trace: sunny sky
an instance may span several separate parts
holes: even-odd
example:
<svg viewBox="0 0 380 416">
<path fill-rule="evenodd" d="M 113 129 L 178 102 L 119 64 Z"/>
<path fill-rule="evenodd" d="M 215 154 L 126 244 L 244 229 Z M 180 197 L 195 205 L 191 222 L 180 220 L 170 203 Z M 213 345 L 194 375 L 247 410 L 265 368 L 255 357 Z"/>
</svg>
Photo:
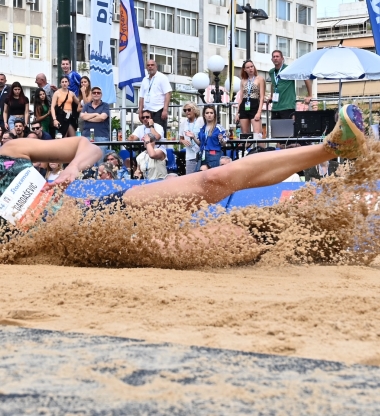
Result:
<svg viewBox="0 0 380 416">
<path fill-rule="evenodd" d="M 339 5 L 339 4 L 344 3 L 349 3 L 354 1 L 356 0 L 317 0 L 318 16 L 318 18 L 327 17 L 334 17 L 338 15 Z"/>
</svg>

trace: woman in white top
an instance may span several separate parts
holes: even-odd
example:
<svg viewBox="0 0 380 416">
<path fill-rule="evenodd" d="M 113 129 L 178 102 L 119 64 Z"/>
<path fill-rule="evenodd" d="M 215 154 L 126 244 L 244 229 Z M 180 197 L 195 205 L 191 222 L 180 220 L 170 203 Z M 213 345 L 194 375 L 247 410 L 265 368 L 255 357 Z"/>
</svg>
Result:
<svg viewBox="0 0 380 416">
<path fill-rule="evenodd" d="M 63 169 L 63 164 L 59 163 L 48 163 L 45 180 L 46 179 L 48 182 L 52 182 L 56 180 Z"/>
<path fill-rule="evenodd" d="M 187 119 L 181 123 L 179 130 L 179 139 L 180 143 L 184 145 L 186 149 L 186 174 L 194 173 L 197 165 L 196 156 L 200 148 L 194 140 L 194 135 L 197 139 L 200 129 L 204 125 L 203 117 L 199 117 L 200 115 L 200 110 L 197 105 L 193 102 L 188 101 L 184 104 L 183 108 L 183 112 Z"/>
<path fill-rule="evenodd" d="M 264 78 L 258 75 L 256 68 L 251 60 L 247 60 L 243 64 L 241 72 L 240 96 L 238 113 L 236 117 L 236 121 L 240 121 L 241 129 L 241 133 L 250 133 L 250 126 L 252 123 L 252 129 L 253 133 L 262 133 L 261 113 L 265 94 L 265 82 Z"/>
</svg>

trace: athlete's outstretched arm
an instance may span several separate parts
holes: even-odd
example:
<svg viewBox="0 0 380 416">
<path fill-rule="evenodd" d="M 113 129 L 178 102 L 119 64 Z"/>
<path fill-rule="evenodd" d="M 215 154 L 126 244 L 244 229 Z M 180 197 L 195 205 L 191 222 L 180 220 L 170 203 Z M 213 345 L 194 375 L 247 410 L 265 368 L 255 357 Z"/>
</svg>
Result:
<svg viewBox="0 0 380 416">
<path fill-rule="evenodd" d="M 0 148 L 0 155 L 8 156 L 14 158 L 24 158 L 29 159 L 33 162 L 46 162 L 69 163 L 69 165 L 52 184 L 59 184 L 65 182 L 71 182 L 76 179 L 80 171 L 92 166 L 95 162 L 101 158 L 102 152 L 97 146 L 90 143 L 86 137 L 69 137 L 64 139 L 56 140 L 43 141 L 35 139 L 19 139 L 10 141 Z"/>
</svg>

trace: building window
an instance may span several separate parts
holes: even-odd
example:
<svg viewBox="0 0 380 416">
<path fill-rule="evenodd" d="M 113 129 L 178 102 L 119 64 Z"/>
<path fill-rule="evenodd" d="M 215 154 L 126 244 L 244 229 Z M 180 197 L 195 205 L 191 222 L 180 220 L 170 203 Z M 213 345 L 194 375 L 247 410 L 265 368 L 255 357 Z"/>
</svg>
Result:
<svg viewBox="0 0 380 416">
<path fill-rule="evenodd" d="M 83 15 L 84 15 L 84 1 L 82 0 L 77 0 L 77 13 Z"/>
<path fill-rule="evenodd" d="M 254 39 L 254 51 L 260 53 L 270 53 L 270 35 L 263 33 L 255 32 Z"/>
<path fill-rule="evenodd" d="M 197 36 L 198 34 L 197 27 L 198 19 L 198 15 L 197 13 L 189 12 L 191 11 L 178 10 L 177 18 L 178 26 L 178 30 L 180 34 L 188 35 L 193 36 Z"/>
<path fill-rule="evenodd" d="M 147 50 L 147 45 L 145 44 L 141 44 L 142 54 L 143 58 L 143 62 L 145 62 L 146 63 L 148 59 Z"/>
<path fill-rule="evenodd" d="M 16 8 L 23 8 L 23 0 L 13 0 L 13 7 Z"/>
<path fill-rule="evenodd" d="M 225 7 L 226 5 L 226 0 L 209 0 L 208 3 L 211 4 L 218 6 L 222 6 Z"/>
<path fill-rule="evenodd" d="M 39 6 L 40 2 L 39 0 L 35 0 L 35 3 L 30 4 L 30 10 L 33 11 L 40 11 L 40 7 Z"/>
<path fill-rule="evenodd" d="M 1 55 L 5 55 L 6 53 L 6 34 L 4 33 L 0 33 L 0 53 Z"/>
<path fill-rule="evenodd" d="M 112 65 L 116 66 L 117 65 L 118 45 L 118 39 L 112 39 L 111 37 L 110 43 L 111 59 Z"/>
<path fill-rule="evenodd" d="M 277 0 L 277 17 L 278 19 L 290 21 L 290 2 L 288 2 L 284 0 Z"/>
<path fill-rule="evenodd" d="M 284 57 L 289 57 L 291 56 L 290 51 L 290 39 L 282 37 L 277 37 L 277 42 L 276 49 L 277 49 L 281 51 Z"/>
<path fill-rule="evenodd" d="M 138 26 L 144 27 L 145 21 L 145 3 L 141 1 L 134 1 L 134 7 Z"/>
<path fill-rule="evenodd" d="M 32 37 L 30 37 L 30 58 L 35 59 L 40 59 L 40 38 Z"/>
<path fill-rule="evenodd" d="M 238 29 L 236 29 L 235 34 L 235 45 L 237 48 L 246 49 L 246 30 Z"/>
<path fill-rule="evenodd" d="M 77 33 L 77 61 L 81 61 L 82 62 L 86 61 L 85 54 L 86 36 L 87 35 L 83 34 Z"/>
<path fill-rule="evenodd" d="M 160 72 L 171 73 L 172 73 L 173 63 L 173 50 L 171 49 L 153 46 L 151 46 L 150 59 L 156 61 L 157 65 L 158 65 L 158 69 Z M 170 65 L 170 68 L 166 67 Z"/>
<path fill-rule="evenodd" d="M 226 28 L 225 26 L 221 26 L 214 24 L 209 24 L 209 43 L 221 45 L 225 46 L 226 44 Z"/>
<path fill-rule="evenodd" d="M 312 51 L 313 45 L 312 43 L 301 41 L 297 41 L 297 58 L 301 57 L 301 56 L 306 54 Z"/>
<path fill-rule="evenodd" d="M 194 76 L 198 71 L 198 54 L 194 52 L 177 50 L 177 74 L 190 77 Z"/>
<path fill-rule="evenodd" d="M 0 0 L 0 5 L 5 6 L 5 0 Z"/>
<path fill-rule="evenodd" d="M 165 30 L 173 33 L 173 19 L 174 9 L 168 7 L 152 4 L 150 12 L 152 20 L 153 18 L 155 22 L 155 29 Z"/>
<path fill-rule="evenodd" d="M 19 35 L 13 35 L 13 56 L 20 57 L 24 56 L 23 55 L 23 36 Z"/>
<path fill-rule="evenodd" d="M 269 17 L 271 12 L 270 7 L 270 0 L 256 0 L 256 7 L 257 9 L 261 9 L 265 11 L 266 12 Z"/>
<path fill-rule="evenodd" d="M 300 4 L 297 4 L 296 8 L 297 10 L 297 23 L 307 25 L 311 25 L 311 8 Z"/>
<path fill-rule="evenodd" d="M 116 14 L 120 13 L 120 0 L 114 0 L 113 3 L 113 13 Z"/>
</svg>

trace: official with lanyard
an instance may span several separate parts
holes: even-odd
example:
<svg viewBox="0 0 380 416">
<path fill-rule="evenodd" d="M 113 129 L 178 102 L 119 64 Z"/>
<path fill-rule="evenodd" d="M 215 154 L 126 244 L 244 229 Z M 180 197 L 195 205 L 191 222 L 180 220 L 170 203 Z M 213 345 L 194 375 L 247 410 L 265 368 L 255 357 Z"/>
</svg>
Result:
<svg viewBox="0 0 380 416">
<path fill-rule="evenodd" d="M 5 101 L 8 96 L 10 91 L 9 88 L 6 84 L 6 78 L 5 74 L 0 73 L 0 127 L 4 128 L 4 122 L 3 117 L 4 105 Z"/>
</svg>

